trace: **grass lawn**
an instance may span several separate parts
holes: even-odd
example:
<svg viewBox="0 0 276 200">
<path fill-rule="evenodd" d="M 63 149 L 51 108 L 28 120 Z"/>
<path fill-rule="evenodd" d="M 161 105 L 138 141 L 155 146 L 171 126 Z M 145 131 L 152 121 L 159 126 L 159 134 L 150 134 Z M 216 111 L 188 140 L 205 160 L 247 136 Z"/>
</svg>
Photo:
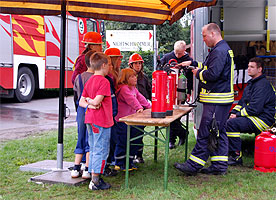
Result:
<svg viewBox="0 0 276 200">
<path fill-rule="evenodd" d="M 36 136 L 31 136 L 25 139 L 5 142 L 0 144 L 0 199 L 96 199 L 186 199 L 190 200 L 195 199 L 238 199 L 269 200 L 276 199 L 276 173 L 263 173 L 253 170 L 254 160 L 252 149 L 252 142 L 254 145 L 254 137 L 249 135 L 243 136 L 247 146 L 251 146 L 243 158 L 244 162 L 244 166 L 240 167 L 229 167 L 228 174 L 224 176 L 205 175 L 199 174 L 193 177 L 187 177 L 175 170 L 173 166 L 174 162 L 184 162 L 184 146 L 178 147 L 170 151 L 169 160 L 169 176 L 168 191 L 163 191 L 163 179 L 164 147 L 160 147 L 158 153 L 158 163 L 153 163 L 153 147 L 147 145 L 144 150 L 144 154 L 145 164 L 140 164 L 139 170 L 130 173 L 129 185 L 129 189 L 124 189 L 124 173 L 120 173 L 114 177 L 104 177 L 104 180 L 112 185 L 112 189 L 105 191 L 92 191 L 88 190 L 88 183 L 76 187 L 58 184 L 57 185 L 39 184 L 28 182 L 30 178 L 40 174 L 31 172 L 23 172 L 19 170 L 19 166 L 44 160 L 56 160 L 57 130 L 40 134 Z M 74 150 L 77 139 L 77 133 L 76 128 L 65 129 L 64 138 L 64 161 L 74 161 Z M 189 151 L 190 153 L 195 143 L 194 135 L 190 133 L 189 140 Z M 154 139 L 150 137 L 144 137 L 144 144 L 152 144 Z"/>
</svg>

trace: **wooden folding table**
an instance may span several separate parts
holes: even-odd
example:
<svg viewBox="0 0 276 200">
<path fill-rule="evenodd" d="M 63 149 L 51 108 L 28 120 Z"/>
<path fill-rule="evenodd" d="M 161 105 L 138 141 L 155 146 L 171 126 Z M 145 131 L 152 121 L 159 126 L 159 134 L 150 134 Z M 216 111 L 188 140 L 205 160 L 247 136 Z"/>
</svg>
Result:
<svg viewBox="0 0 276 200">
<path fill-rule="evenodd" d="M 128 188 L 129 168 L 129 160 L 130 146 L 130 142 L 135 140 L 141 137 L 147 136 L 148 135 L 155 138 L 154 151 L 154 160 L 157 161 L 157 142 L 160 141 L 165 144 L 165 152 L 164 175 L 164 189 L 167 190 L 168 178 L 168 164 L 169 142 L 170 124 L 177 119 L 185 115 L 186 115 L 186 123 L 185 127 L 187 131 L 187 138 L 185 144 L 185 160 L 187 160 L 188 137 L 189 130 L 188 129 L 189 118 L 189 114 L 193 108 L 185 106 L 182 106 L 177 109 L 173 109 L 173 115 L 165 118 L 151 118 L 151 109 L 144 110 L 142 113 L 137 113 L 127 116 L 123 117 L 119 119 L 120 122 L 124 122 L 128 125 L 127 130 L 127 141 L 126 162 L 125 185 L 126 188 Z M 145 133 L 144 134 L 130 139 L 130 127 L 132 126 Z M 138 125 L 143 126 L 153 126 L 156 128 L 149 132 L 139 128 Z M 158 131 L 163 130 L 161 129 L 166 129 L 166 135 L 163 139 L 158 137 Z"/>
</svg>

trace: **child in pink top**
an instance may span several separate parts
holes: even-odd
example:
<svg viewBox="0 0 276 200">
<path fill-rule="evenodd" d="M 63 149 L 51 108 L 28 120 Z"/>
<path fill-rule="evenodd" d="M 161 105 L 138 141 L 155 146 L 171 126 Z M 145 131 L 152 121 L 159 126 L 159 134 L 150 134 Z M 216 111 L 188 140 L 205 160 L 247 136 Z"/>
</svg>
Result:
<svg viewBox="0 0 276 200">
<path fill-rule="evenodd" d="M 118 104 L 118 113 L 115 119 L 118 123 L 117 124 L 117 131 L 118 139 L 115 150 L 115 169 L 120 170 L 125 170 L 126 147 L 127 135 L 127 126 L 124 122 L 119 122 L 119 118 L 138 112 L 143 112 L 143 109 L 152 107 L 146 99 L 136 88 L 137 80 L 137 76 L 135 71 L 130 68 L 125 68 L 127 69 L 122 69 L 119 75 L 118 86 L 116 93 Z M 136 156 L 137 151 L 140 147 L 133 144 L 130 149 L 130 169 L 138 169 L 133 163 L 133 158 L 135 154 Z M 137 136 L 143 134 L 142 132 L 131 126 L 130 137 L 132 138 Z M 140 138 L 132 142 L 135 144 L 140 144 L 142 139 Z"/>
</svg>

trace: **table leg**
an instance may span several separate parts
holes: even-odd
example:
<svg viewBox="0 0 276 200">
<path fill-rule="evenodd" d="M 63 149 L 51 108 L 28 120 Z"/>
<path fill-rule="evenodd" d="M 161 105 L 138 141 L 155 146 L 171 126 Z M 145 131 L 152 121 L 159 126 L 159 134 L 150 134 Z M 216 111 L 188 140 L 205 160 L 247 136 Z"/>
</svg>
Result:
<svg viewBox="0 0 276 200">
<path fill-rule="evenodd" d="M 126 157 L 126 165 L 125 180 L 125 187 L 128 188 L 128 184 L 129 172 L 129 162 L 130 146 L 130 125 L 128 125 L 127 128 L 127 142 Z"/>
<path fill-rule="evenodd" d="M 165 160 L 164 175 L 164 190 L 167 190 L 168 180 L 168 162 L 169 146 L 169 139 L 170 127 L 169 125 L 166 129 L 166 133 L 165 148 Z"/>
<path fill-rule="evenodd" d="M 157 150 L 158 140 L 155 138 L 154 143 L 154 161 L 157 162 Z M 155 137 L 157 137 L 158 137 L 158 131 L 155 131 Z M 158 129 L 157 125 L 156 127 L 155 125 L 155 130 Z"/>
<path fill-rule="evenodd" d="M 188 152 L 187 154 L 188 148 L 188 143 L 189 129 L 189 113 L 187 113 L 186 118 L 186 127 L 187 131 L 186 129 L 187 133 L 186 131 L 187 137 L 186 135 L 185 149 L 185 161 L 187 161 Z"/>
</svg>

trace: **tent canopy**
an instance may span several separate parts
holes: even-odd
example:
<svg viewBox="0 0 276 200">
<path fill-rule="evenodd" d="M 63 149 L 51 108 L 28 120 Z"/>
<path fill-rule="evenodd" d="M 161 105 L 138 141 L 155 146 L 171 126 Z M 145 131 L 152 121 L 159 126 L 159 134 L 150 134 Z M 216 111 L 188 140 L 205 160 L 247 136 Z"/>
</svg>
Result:
<svg viewBox="0 0 276 200">
<path fill-rule="evenodd" d="M 60 60 L 61 65 L 60 76 L 59 114 L 58 144 L 57 145 L 57 169 L 63 169 L 63 137 L 64 115 L 64 90 L 65 68 L 65 45 L 66 11 L 76 17 L 90 18 L 126 22 L 152 24 L 158 25 L 164 23 L 167 19 L 171 24 L 179 19 L 187 12 L 199 7 L 214 6 L 218 0 L 99 0 L 95 1 L 89 0 L 0 0 L 0 13 L 13 14 L 40 15 L 60 15 L 61 13 L 62 19 L 61 42 L 60 55 L 61 59 Z"/>
<path fill-rule="evenodd" d="M 45 15 L 57 15 L 61 14 L 61 2 L 66 1 L 66 10 L 75 17 L 79 17 L 99 19 L 117 21 L 138 23 L 153 24 L 158 25 L 164 23 L 167 19 L 172 24 L 183 16 L 187 12 L 199 7 L 204 7 L 216 5 L 217 0 L 99 0 L 95 1 L 91 0 L 21 0 L 0 0 L 0 12 L 10 14 L 22 14 Z"/>
</svg>

